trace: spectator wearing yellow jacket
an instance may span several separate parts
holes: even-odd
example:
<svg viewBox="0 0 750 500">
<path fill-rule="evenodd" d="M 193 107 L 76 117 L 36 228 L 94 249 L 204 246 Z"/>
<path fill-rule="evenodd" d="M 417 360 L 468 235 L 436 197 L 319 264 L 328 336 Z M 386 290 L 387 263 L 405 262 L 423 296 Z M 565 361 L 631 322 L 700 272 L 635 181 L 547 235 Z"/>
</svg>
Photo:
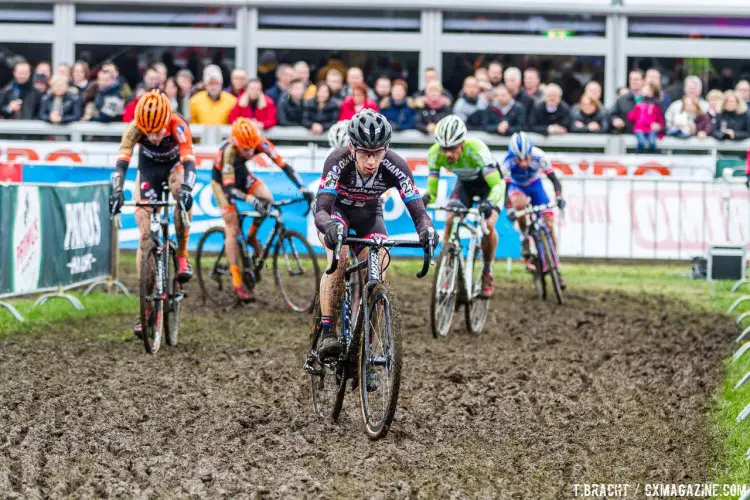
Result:
<svg viewBox="0 0 750 500">
<path fill-rule="evenodd" d="M 212 125 L 223 125 L 229 123 L 229 115 L 236 104 L 237 98 L 230 93 L 222 90 L 223 84 L 223 79 L 221 71 L 219 67 L 214 65 L 208 65 L 203 72 L 203 81 L 206 89 L 197 93 L 189 99 L 191 123 L 195 124 Z"/>
</svg>

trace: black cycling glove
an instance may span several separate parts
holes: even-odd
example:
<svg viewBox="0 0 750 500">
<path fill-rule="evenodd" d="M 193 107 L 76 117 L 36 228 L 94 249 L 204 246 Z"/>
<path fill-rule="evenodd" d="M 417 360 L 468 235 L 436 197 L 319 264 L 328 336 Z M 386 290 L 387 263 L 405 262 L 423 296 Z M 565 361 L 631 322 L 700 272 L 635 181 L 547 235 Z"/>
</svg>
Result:
<svg viewBox="0 0 750 500">
<path fill-rule="evenodd" d="M 111 193 L 109 200 L 109 211 L 112 216 L 119 214 L 124 203 L 124 195 L 123 190 L 119 189 Z"/>
<path fill-rule="evenodd" d="M 488 200 L 482 200 L 477 207 L 479 211 L 485 218 L 489 218 L 492 214 L 493 208 L 494 210 L 494 205 Z"/>
<path fill-rule="evenodd" d="M 434 228 L 430 227 L 427 227 L 422 229 L 419 233 L 419 239 L 422 245 L 426 247 L 431 244 L 433 250 L 437 246 L 438 242 Z"/>
<path fill-rule="evenodd" d="M 332 250 L 335 250 L 338 242 L 338 238 L 340 234 L 343 235 L 343 225 L 337 222 L 332 222 L 327 226 L 324 237 L 324 240 L 326 247 Z"/>
<path fill-rule="evenodd" d="M 178 195 L 179 201 L 181 209 L 187 212 L 191 210 L 193 203 L 192 188 L 184 184 L 180 188 Z"/>
</svg>

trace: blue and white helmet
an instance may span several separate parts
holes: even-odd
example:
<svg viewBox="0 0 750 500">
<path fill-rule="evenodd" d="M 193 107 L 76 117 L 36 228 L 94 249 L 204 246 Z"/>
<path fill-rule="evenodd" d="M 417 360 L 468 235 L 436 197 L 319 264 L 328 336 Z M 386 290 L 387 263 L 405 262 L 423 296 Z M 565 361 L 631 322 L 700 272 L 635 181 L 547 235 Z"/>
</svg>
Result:
<svg viewBox="0 0 750 500">
<path fill-rule="evenodd" d="M 517 132 L 512 135 L 508 148 L 509 152 L 520 160 L 524 160 L 530 156 L 534 147 L 532 142 L 528 135 L 524 132 Z"/>
<path fill-rule="evenodd" d="M 348 131 L 349 120 L 343 120 L 338 122 L 331 127 L 328 132 L 328 141 L 331 148 L 341 148 L 346 146 L 349 140 Z"/>
</svg>

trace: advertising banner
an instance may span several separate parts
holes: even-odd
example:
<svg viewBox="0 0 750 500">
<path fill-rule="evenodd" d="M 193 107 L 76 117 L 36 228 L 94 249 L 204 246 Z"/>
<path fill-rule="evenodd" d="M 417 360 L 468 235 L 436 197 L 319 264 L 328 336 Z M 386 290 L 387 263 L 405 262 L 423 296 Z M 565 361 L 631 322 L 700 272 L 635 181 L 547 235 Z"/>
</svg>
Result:
<svg viewBox="0 0 750 500">
<path fill-rule="evenodd" d="M 202 234 L 211 227 L 222 224 L 221 211 L 214 198 L 211 188 L 211 170 L 199 169 L 193 193 L 195 201 L 193 208 L 189 248 L 194 251 Z M 24 168 L 24 178 L 36 182 L 85 182 L 108 181 L 112 173 L 112 168 L 81 167 L 42 165 L 29 165 Z M 395 190 L 391 190 L 386 195 L 384 203 L 384 215 L 389 233 L 393 238 L 417 238 L 413 224 L 406 208 Z M 322 251 L 311 213 L 306 215 L 307 205 L 301 202 L 283 208 L 284 221 L 288 228 L 296 230 L 307 236 L 311 244 Z M 270 170 L 255 170 L 254 174 L 267 185 L 276 199 L 298 198 L 298 192 L 283 172 Z M 498 225 L 500 240 L 496 256 L 501 257 L 520 255 L 518 236 L 509 221 L 502 217 Z M 120 248 L 129 249 L 137 248 L 139 237 L 134 215 L 135 207 L 123 207 L 121 221 L 122 227 L 119 233 Z M 441 177 L 439 188 L 439 199 L 445 202 L 455 183 L 455 177 L 451 175 Z M 136 168 L 130 168 L 126 174 L 125 195 L 126 200 L 132 200 L 134 196 Z M 316 192 L 320 179 L 320 174 L 303 171 L 300 175 L 309 190 Z M 442 230 L 444 226 L 445 213 L 430 211 L 437 229 Z M 425 190 L 428 176 L 416 174 L 415 179 L 418 189 Z M 271 228 L 271 221 L 266 221 L 261 228 L 260 238 L 264 240 Z M 395 253 L 419 255 L 419 250 L 400 249 Z"/>
<path fill-rule="evenodd" d="M 0 296 L 28 293 L 39 290 L 68 285 L 109 275 L 111 266 L 111 228 L 108 211 L 108 200 L 110 188 L 108 184 L 87 184 L 62 186 L 15 184 L 2 184 L 0 188 L 0 242 L 3 251 L 0 260 Z"/>
</svg>

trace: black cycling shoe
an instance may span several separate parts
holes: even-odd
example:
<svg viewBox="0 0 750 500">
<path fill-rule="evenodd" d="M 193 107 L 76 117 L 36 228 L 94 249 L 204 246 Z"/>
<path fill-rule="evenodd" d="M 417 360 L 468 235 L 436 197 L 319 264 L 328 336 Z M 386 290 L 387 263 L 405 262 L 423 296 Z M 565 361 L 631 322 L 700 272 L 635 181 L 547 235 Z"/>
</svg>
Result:
<svg viewBox="0 0 750 500">
<path fill-rule="evenodd" d="M 135 323 L 133 327 L 133 332 L 136 337 L 140 339 L 142 339 L 142 332 L 143 328 L 140 319 L 135 322 Z"/>
<path fill-rule="evenodd" d="M 341 353 L 342 347 L 336 335 L 332 333 L 328 333 L 323 336 L 318 345 L 318 356 L 320 360 L 325 360 L 337 357 Z"/>
<path fill-rule="evenodd" d="M 560 287 L 563 291 L 564 290 L 568 287 L 567 286 L 564 280 L 560 274 L 559 279 L 560 283 Z"/>
</svg>

